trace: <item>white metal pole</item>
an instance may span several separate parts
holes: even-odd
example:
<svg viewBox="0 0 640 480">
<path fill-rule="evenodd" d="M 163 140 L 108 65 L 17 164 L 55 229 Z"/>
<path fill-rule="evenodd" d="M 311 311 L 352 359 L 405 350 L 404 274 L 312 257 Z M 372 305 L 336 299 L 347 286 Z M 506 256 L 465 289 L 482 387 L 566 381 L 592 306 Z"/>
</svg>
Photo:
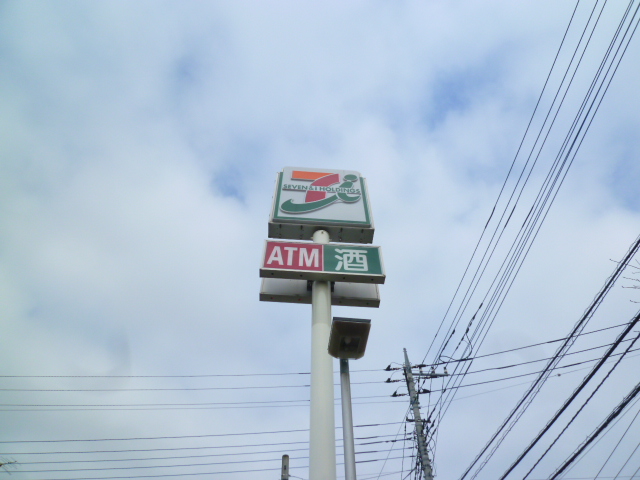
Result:
<svg viewBox="0 0 640 480">
<path fill-rule="evenodd" d="M 314 281 L 312 285 L 312 336 L 311 359 L 310 424 L 309 480 L 336 480 L 336 462 L 333 371 L 333 359 L 327 351 L 331 325 L 331 300 L 330 281 Z M 329 234 L 324 230 L 318 230 L 313 235 L 313 242 L 327 244 L 330 240 Z"/>
<path fill-rule="evenodd" d="M 345 480 L 356 480 L 355 452 L 353 426 L 349 367 L 349 363 L 348 359 L 340 359 L 341 396 L 342 408 L 343 441 L 344 449 Z"/>
</svg>

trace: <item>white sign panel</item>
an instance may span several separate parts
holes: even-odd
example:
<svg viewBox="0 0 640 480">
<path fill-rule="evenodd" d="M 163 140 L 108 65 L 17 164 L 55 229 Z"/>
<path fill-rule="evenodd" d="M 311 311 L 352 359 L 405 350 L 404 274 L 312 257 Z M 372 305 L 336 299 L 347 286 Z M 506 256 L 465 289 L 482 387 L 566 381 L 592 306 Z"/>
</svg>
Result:
<svg viewBox="0 0 640 480">
<path fill-rule="evenodd" d="M 288 303 L 311 304 L 312 296 L 308 281 L 304 280 L 297 280 L 274 278 L 263 278 L 260 293 L 260 301 Z M 372 284 L 340 282 L 336 282 L 333 286 L 331 294 L 331 301 L 332 305 L 361 307 L 367 307 L 378 308 L 380 304 L 380 295 L 378 285 Z"/>
<path fill-rule="evenodd" d="M 333 242 L 372 243 L 374 230 L 366 184 L 366 180 L 357 171 L 300 168 L 287 166 L 278 176 L 269 226 L 269 236 L 273 238 L 299 239 L 308 240 L 318 228 L 327 229 Z"/>
</svg>

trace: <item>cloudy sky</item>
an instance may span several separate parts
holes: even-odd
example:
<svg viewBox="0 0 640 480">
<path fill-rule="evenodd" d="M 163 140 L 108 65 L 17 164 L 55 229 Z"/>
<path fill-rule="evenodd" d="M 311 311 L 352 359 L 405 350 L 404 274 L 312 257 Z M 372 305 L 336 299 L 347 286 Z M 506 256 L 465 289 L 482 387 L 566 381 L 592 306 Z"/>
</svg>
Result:
<svg viewBox="0 0 640 480">
<path fill-rule="evenodd" d="M 402 363 L 404 347 L 413 363 L 437 361 L 436 352 L 460 311 L 460 327 L 442 354 L 459 359 L 463 331 L 475 312 L 486 312 L 485 298 L 538 195 L 568 134 L 572 147 L 543 222 L 499 310 L 486 313 L 493 323 L 476 354 L 487 354 L 561 338 L 569 332 L 640 232 L 639 162 L 640 97 L 637 86 L 640 46 L 632 37 L 637 2 L 556 1 L 414 2 L 82 2 L 76 1 L 0 2 L 0 303 L 3 328 L 0 338 L 0 456 L 15 479 L 144 478 L 278 478 L 281 455 L 291 455 L 291 475 L 308 480 L 310 306 L 259 302 L 259 269 L 276 175 L 285 166 L 361 171 L 368 181 L 376 230 L 374 244 L 382 246 L 387 276 L 379 309 L 335 307 L 335 315 L 373 319 L 366 357 L 351 364 L 356 435 L 360 478 L 405 478 L 415 453 L 406 421 L 407 397 L 391 398 L 392 392 L 407 393 L 402 382 L 387 384 L 386 365 Z M 541 362 L 466 375 L 462 384 L 497 382 L 459 388 L 430 445 L 438 477 L 458 479 L 535 377 L 504 378 L 541 370 Z M 478 478 L 498 478 L 589 370 L 587 363 L 556 372 Z M 579 419 L 529 478 L 546 478 L 636 384 L 638 359 L 630 353 Z M 637 313 L 640 292 L 633 289 L 636 270 L 627 268 L 585 331 L 625 324 Z M 475 361 L 469 372 L 548 358 L 559 344 L 547 344 Z M 630 413 L 567 478 L 598 471 L 638 409 Z M 460 306 L 493 232 L 504 233 L 465 310 Z M 601 475 L 615 475 L 640 440 L 636 427 L 625 438 Z M 630 9 L 595 91 L 580 108 L 629 4 Z M 620 328 L 584 336 L 573 350 L 611 344 Z M 568 357 L 564 365 L 600 357 L 602 348 Z M 422 395 L 423 414 L 440 394 Z M 630 476 L 640 464 L 636 455 L 621 474 Z M 572 131 L 575 115 L 588 116 Z M 463 277 L 478 241 L 481 245 Z"/>
</svg>

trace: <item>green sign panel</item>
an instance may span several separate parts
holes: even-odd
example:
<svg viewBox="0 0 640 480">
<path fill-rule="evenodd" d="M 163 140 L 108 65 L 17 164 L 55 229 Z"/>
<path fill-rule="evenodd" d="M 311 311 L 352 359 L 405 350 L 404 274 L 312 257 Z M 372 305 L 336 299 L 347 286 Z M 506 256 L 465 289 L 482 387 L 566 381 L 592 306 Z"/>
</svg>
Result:
<svg viewBox="0 0 640 480">
<path fill-rule="evenodd" d="M 324 245 L 324 271 L 329 272 L 371 275 L 383 275 L 379 247 L 353 246 L 342 246 Z"/>
</svg>

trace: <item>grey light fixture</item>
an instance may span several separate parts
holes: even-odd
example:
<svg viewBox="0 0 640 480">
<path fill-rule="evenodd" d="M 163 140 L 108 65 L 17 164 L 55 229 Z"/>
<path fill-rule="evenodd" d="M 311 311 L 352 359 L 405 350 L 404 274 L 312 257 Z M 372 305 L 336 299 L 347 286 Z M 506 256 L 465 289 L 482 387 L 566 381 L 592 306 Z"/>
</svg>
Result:
<svg viewBox="0 0 640 480">
<path fill-rule="evenodd" d="M 364 354 L 370 329 L 371 321 L 367 319 L 362 319 L 338 317 L 333 317 L 328 350 L 330 355 L 336 358 L 343 359 L 360 359 Z"/>
<path fill-rule="evenodd" d="M 355 455 L 350 385 L 349 364 L 349 359 L 359 359 L 364 355 L 366 347 L 371 324 L 371 320 L 339 317 L 333 317 L 328 349 L 330 355 L 340 360 L 341 396 L 345 475 L 345 480 L 356 480 Z"/>
</svg>

